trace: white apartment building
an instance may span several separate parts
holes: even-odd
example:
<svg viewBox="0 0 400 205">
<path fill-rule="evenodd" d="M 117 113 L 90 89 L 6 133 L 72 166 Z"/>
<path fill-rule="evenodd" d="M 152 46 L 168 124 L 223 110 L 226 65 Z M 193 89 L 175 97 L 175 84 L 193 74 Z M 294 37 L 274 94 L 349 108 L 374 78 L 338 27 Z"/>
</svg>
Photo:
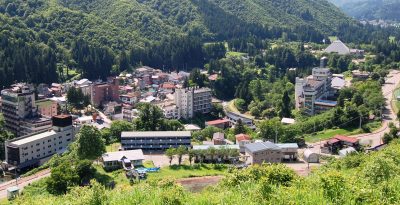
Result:
<svg viewBox="0 0 400 205">
<path fill-rule="evenodd" d="M 13 165 L 21 169 L 37 166 L 42 164 L 49 159 L 51 155 L 63 153 L 74 138 L 75 132 L 72 122 L 72 117 L 69 115 L 59 115 L 53 117 L 52 121 L 53 123 L 53 127 L 47 131 L 32 135 L 28 135 L 10 140 L 6 141 L 5 146 L 5 152 L 6 160 L 8 164 Z"/>
<path fill-rule="evenodd" d="M 175 99 L 175 103 L 178 110 L 178 114 L 180 118 L 193 118 L 195 113 L 209 113 L 211 110 L 212 106 L 212 102 L 211 98 L 212 96 L 211 89 L 207 88 L 184 88 L 180 89 L 176 89 L 174 95 Z"/>
<path fill-rule="evenodd" d="M 321 59 L 321 63 L 320 67 L 313 68 L 312 75 L 305 78 L 296 78 L 295 91 L 295 105 L 297 109 L 304 109 L 307 114 L 312 115 L 317 113 L 331 108 L 336 106 L 337 102 L 335 101 L 328 100 L 334 93 L 331 88 L 332 74 L 329 69 L 325 67 L 328 58 L 324 57 Z"/>
</svg>

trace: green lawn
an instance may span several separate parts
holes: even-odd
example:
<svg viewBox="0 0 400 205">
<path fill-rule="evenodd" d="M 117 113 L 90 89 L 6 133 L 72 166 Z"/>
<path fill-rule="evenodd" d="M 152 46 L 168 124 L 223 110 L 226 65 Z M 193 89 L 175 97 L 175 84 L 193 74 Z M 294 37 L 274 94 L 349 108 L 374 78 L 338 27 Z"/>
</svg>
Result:
<svg viewBox="0 0 400 205">
<path fill-rule="evenodd" d="M 208 176 L 225 175 L 227 172 L 227 165 L 221 165 L 205 164 L 199 165 L 201 164 L 197 164 L 192 166 L 188 165 L 180 165 L 182 166 L 174 165 L 170 166 L 161 168 L 162 169 L 158 172 L 154 173 L 148 173 L 148 179 L 151 180 L 156 180 L 160 179 L 169 178 L 177 179 L 195 177 Z"/>
<path fill-rule="evenodd" d="M 329 36 L 329 40 L 332 42 L 337 40 L 338 39 L 337 36 Z"/>
<path fill-rule="evenodd" d="M 396 114 L 400 109 L 400 101 L 397 100 L 397 96 L 399 96 L 400 94 L 400 88 L 398 88 L 393 92 L 392 107 L 394 110 Z"/>
<path fill-rule="evenodd" d="M 396 39 L 395 36 L 390 36 L 389 39 L 390 42 L 395 42 Z"/>
<path fill-rule="evenodd" d="M 236 52 L 230 51 L 226 53 L 226 57 L 239 57 L 247 55 L 246 53 Z"/>
<path fill-rule="evenodd" d="M 307 142 L 311 142 L 312 143 L 317 142 L 321 140 L 326 140 L 336 135 L 353 135 L 362 133 L 362 130 L 357 128 L 352 128 L 348 129 L 329 129 L 319 132 L 314 135 L 308 135 L 305 137 L 305 141 Z"/>
</svg>

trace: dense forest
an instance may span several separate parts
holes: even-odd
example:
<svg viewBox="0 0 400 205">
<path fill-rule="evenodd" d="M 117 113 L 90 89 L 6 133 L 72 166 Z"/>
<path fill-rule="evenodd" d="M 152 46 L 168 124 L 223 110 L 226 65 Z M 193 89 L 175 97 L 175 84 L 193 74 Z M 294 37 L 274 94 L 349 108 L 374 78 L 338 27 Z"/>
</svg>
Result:
<svg viewBox="0 0 400 205">
<path fill-rule="evenodd" d="M 68 69 L 78 70 L 83 77 L 94 78 L 103 78 L 120 70 L 121 65 L 123 70 L 140 65 L 147 65 L 167 69 L 190 69 L 194 67 L 201 67 L 209 60 L 204 55 L 202 46 L 204 42 L 238 39 L 277 39 L 283 37 L 288 40 L 321 42 L 327 35 L 336 32 L 340 23 L 354 25 L 353 21 L 327 2 L 320 0 L 311 3 L 307 1 L 291 1 L 283 2 L 251 0 L 234 2 L 209 0 L 205 1 L 190 0 L 180 1 L 140 0 L 127 2 L 120 0 L 111 2 L 102 0 L 89 1 L 41 0 L 0 0 L 1 39 L 0 50 L 0 87 L 7 86 L 16 81 L 26 81 L 35 83 L 68 80 Z M 123 63 L 129 61 L 129 66 Z"/>
<path fill-rule="evenodd" d="M 329 0 L 333 3 L 342 9 L 345 13 L 358 19 L 369 20 L 381 20 L 379 19 L 387 20 L 400 21 L 400 13 L 398 12 L 400 9 L 400 2 L 397 0 Z"/>
</svg>

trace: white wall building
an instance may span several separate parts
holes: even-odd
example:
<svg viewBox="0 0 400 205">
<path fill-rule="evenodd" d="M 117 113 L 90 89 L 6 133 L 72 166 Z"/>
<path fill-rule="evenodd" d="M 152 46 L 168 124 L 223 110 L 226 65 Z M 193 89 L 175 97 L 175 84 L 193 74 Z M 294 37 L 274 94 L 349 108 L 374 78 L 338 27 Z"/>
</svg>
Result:
<svg viewBox="0 0 400 205">
<path fill-rule="evenodd" d="M 36 166 L 43 164 L 46 159 L 55 154 L 64 152 L 70 143 L 73 141 L 75 132 L 74 128 L 72 124 L 72 117 L 69 115 L 59 115 L 53 117 L 53 129 L 37 134 L 33 135 L 29 135 L 6 141 L 5 145 L 6 161 L 11 165 L 16 166 L 21 169 L 29 167 Z"/>
<path fill-rule="evenodd" d="M 176 89 L 175 94 L 175 103 L 178 109 L 178 111 L 180 118 L 191 118 L 193 117 L 195 113 L 207 113 L 211 111 L 212 105 L 212 98 L 211 89 L 207 88 L 188 88 L 184 89 Z"/>
</svg>

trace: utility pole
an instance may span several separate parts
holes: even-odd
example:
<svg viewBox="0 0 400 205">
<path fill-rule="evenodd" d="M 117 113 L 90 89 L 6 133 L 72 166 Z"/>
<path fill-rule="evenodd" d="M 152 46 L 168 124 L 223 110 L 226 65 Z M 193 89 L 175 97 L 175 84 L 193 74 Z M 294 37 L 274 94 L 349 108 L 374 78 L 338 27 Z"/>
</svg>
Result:
<svg viewBox="0 0 400 205">
<path fill-rule="evenodd" d="M 275 134 L 275 143 L 279 142 L 278 141 L 278 134 L 277 127 L 276 125 Z"/>
</svg>

